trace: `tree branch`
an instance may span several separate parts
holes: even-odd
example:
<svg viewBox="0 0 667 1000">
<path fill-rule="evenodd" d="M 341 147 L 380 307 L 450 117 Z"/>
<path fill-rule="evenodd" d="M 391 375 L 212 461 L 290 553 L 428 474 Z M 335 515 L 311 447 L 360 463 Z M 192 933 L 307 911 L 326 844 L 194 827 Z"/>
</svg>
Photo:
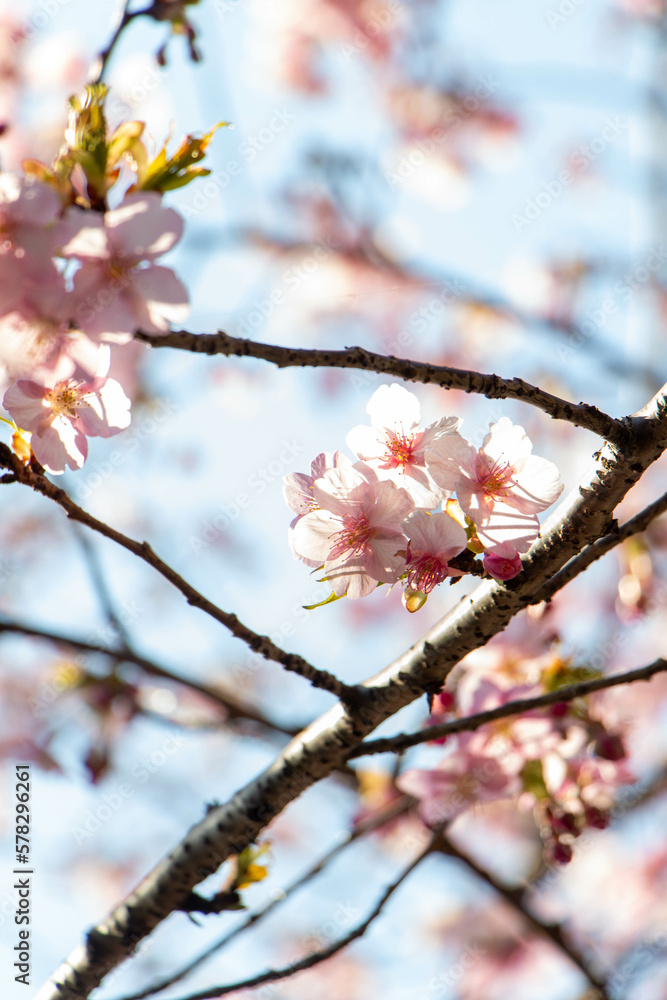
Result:
<svg viewBox="0 0 667 1000">
<path fill-rule="evenodd" d="M 149 6 L 133 12 L 129 12 L 130 0 L 126 0 L 121 5 L 120 15 L 116 27 L 108 44 L 98 55 L 91 76 L 91 83 L 97 83 L 101 82 L 112 54 L 125 28 L 134 20 L 142 16 L 153 17 L 156 21 L 164 18 L 164 7 L 158 2 L 154 2 Z"/>
<path fill-rule="evenodd" d="M 316 966 L 327 960 L 363 935 L 373 921 L 379 916 L 389 899 L 402 883 L 434 849 L 438 834 L 435 834 L 424 849 L 416 857 L 388 887 L 368 917 L 345 936 L 333 942 L 327 947 L 314 952 L 300 960 L 280 969 L 272 969 L 254 977 L 231 984 L 214 987 L 176 999 L 178 1000 L 210 1000 L 243 989 L 250 989 L 265 983 L 279 981 Z"/>
<path fill-rule="evenodd" d="M 208 698 L 225 709 L 231 719 L 246 719 L 274 731 L 290 736 L 294 735 L 295 730 L 280 725 L 267 719 L 251 707 L 245 705 L 229 693 L 225 693 L 216 687 L 190 679 L 159 665 L 154 661 L 139 655 L 126 645 L 117 650 L 103 644 L 83 640 L 61 633 L 32 626 L 22 622 L 0 619 L 0 635 L 4 633 L 18 634 L 42 639 L 83 651 L 105 655 L 118 662 L 126 662 L 135 665 L 149 675 L 182 685 Z"/>
<path fill-rule="evenodd" d="M 101 82 L 109 60 L 114 49 L 127 25 L 133 20 L 138 17 L 148 13 L 150 8 L 132 13 L 128 12 L 131 0 L 126 0 L 121 4 L 120 13 L 116 27 L 108 44 L 99 54 L 96 60 L 94 68 L 94 72 L 91 72 L 91 83 L 97 83 Z"/>
<path fill-rule="evenodd" d="M 511 888 L 502 884 L 489 872 L 477 864 L 473 859 L 463 852 L 443 833 L 439 839 L 437 848 L 446 856 L 452 857 L 462 862 L 484 882 L 495 890 L 512 908 L 517 910 L 531 927 L 535 931 L 541 936 L 549 938 L 558 948 L 583 974 L 590 983 L 598 991 L 599 1000 L 609 1000 L 604 981 L 591 970 L 581 954 L 564 936 L 562 923 L 546 923 L 539 920 L 526 905 L 526 890 L 522 888 Z"/>
<path fill-rule="evenodd" d="M 333 848 L 285 889 L 283 895 L 270 901 L 260 909 L 248 915 L 244 921 L 213 944 L 179 971 L 157 982 L 140 992 L 126 995 L 116 1000 L 143 1000 L 147 997 L 158 994 L 188 975 L 244 931 L 249 929 L 277 906 L 321 872 L 339 853 L 366 834 L 375 830 L 407 811 L 414 800 L 407 796 L 403 796 L 357 825 L 344 840 Z"/>
<path fill-rule="evenodd" d="M 168 565 L 158 557 L 147 542 L 137 542 L 95 518 L 73 502 L 66 492 L 51 482 L 40 472 L 22 462 L 5 444 L 0 443 L 0 466 L 9 469 L 17 481 L 59 504 L 71 519 L 85 525 L 115 542 L 135 555 L 152 567 L 181 592 L 191 606 L 197 607 L 224 626 L 236 637 L 245 642 L 251 650 L 282 665 L 285 669 L 305 678 L 314 686 L 330 692 L 341 699 L 353 701 L 359 697 L 358 688 L 346 684 L 328 672 L 319 670 L 299 655 L 288 653 L 272 642 L 269 637 L 257 634 L 242 623 L 235 614 L 225 612 L 203 596 Z"/>
<path fill-rule="evenodd" d="M 400 752 L 411 747 L 456 733 L 475 730 L 499 719 L 569 701 L 597 691 L 637 681 L 648 681 L 656 674 L 667 670 L 667 660 L 657 659 L 652 664 L 620 674 L 584 681 L 562 687 L 550 692 L 530 698 L 516 700 L 480 713 L 434 725 L 420 732 L 370 741 L 362 744 L 350 753 L 349 759 L 372 754 L 391 752 Z"/>
<path fill-rule="evenodd" d="M 446 388 L 481 394 L 490 399 L 502 398 L 519 400 L 540 409 L 554 419 L 562 420 L 587 429 L 605 439 L 621 443 L 625 436 L 622 423 L 591 405 L 566 401 L 519 378 L 505 379 L 500 376 L 413 361 L 379 354 L 357 347 L 340 350 L 299 349 L 265 344 L 231 336 L 221 331 L 214 334 L 195 334 L 184 331 L 174 331 L 161 336 L 137 331 L 134 338 L 155 347 L 169 347 L 209 355 L 246 356 L 266 360 L 280 367 L 328 367 L 361 369 L 395 376 L 408 381 L 438 385 Z"/>
<path fill-rule="evenodd" d="M 651 522 L 667 510 L 667 492 L 616 530 L 595 541 L 571 560 L 549 581 L 534 595 L 534 604 L 550 600 L 554 594 L 590 565 L 632 535 L 644 532 Z"/>
<path fill-rule="evenodd" d="M 133 953 L 140 941 L 167 917 L 194 886 L 216 870 L 230 855 L 240 853 L 294 798 L 344 765 L 349 755 L 378 725 L 443 681 L 459 661 L 503 629 L 517 612 L 531 603 L 532 595 L 576 554 L 606 531 L 616 506 L 667 446 L 667 401 L 662 391 L 638 413 L 623 420 L 629 442 L 626 452 L 609 443 L 603 445 L 581 482 L 562 502 L 542 527 L 542 535 L 526 557 L 522 574 L 505 584 L 492 581 L 483 582 L 408 651 L 365 683 L 367 698 L 355 705 L 339 703 L 288 744 L 273 763 L 223 805 L 214 808 L 186 834 L 182 841 L 110 914 L 88 933 L 87 938 L 53 974 L 34 1000 L 83 1000 L 113 969 Z"/>
</svg>

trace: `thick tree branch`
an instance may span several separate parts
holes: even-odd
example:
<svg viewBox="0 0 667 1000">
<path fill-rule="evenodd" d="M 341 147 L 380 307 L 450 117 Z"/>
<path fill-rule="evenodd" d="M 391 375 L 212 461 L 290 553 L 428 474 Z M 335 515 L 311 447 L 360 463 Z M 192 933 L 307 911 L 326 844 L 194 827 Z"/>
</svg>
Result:
<svg viewBox="0 0 667 1000">
<path fill-rule="evenodd" d="M 622 423 L 591 405 L 566 401 L 519 378 L 505 379 L 496 375 L 429 364 L 378 354 L 359 347 L 336 350 L 302 349 L 270 345 L 231 336 L 221 331 L 214 334 L 195 334 L 184 331 L 174 331 L 162 336 L 147 334 L 138 330 L 134 337 L 154 347 L 169 347 L 209 355 L 246 356 L 266 360 L 280 367 L 331 367 L 361 369 L 391 375 L 410 381 L 440 386 L 483 395 L 490 399 L 498 398 L 519 400 L 540 409 L 554 419 L 563 420 L 587 429 L 607 440 L 621 443 L 625 436 Z"/>
<path fill-rule="evenodd" d="M 224 692 L 216 686 L 208 685 L 183 676 L 158 664 L 152 660 L 139 655 L 126 645 L 116 650 L 103 644 L 84 640 L 17 621 L 10 621 L 0 618 L 0 634 L 7 633 L 23 635 L 43 639 L 67 647 L 87 652 L 105 655 L 114 661 L 130 663 L 138 667 L 148 675 L 176 683 L 197 692 L 224 708 L 230 719 L 246 719 L 270 730 L 290 736 L 294 736 L 294 730 L 279 725 L 264 717 L 253 708 L 245 705 L 232 694 Z"/>
<path fill-rule="evenodd" d="M 131 955 L 141 940 L 168 916 L 193 887 L 214 871 L 232 854 L 239 854 L 294 798 L 341 767 L 352 751 L 382 722 L 442 682 L 464 655 L 484 644 L 494 635 L 503 630 L 517 612 L 531 603 L 533 594 L 584 547 L 606 532 L 616 506 L 667 446 L 667 402 L 661 392 L 637 414 L 623 421 L 630 442 L 625 451 L 607 442 L 596 455 L 590 469 L 542 527 L 542 535 L 526 558 L 522 574 L 508 583 L 483 582 L 407 652 L 365 683 L 367 698 L 355 705 L 339 703 L 288 744 L 271 766 L 237 793 L 228 803 L 210 810 L 127 898 L 88 934 L 85 943 L 76 949 L 38 993 L 36 1000 L 83 1000 L 114 967 Z"/>
<path fill-rule="evenodd" d="M 307 884 L 318 874 L 339 854 L 358 839 L 386 824 L 407 811 L 413 801 L 409 796 L 402 796 L 357 825 L 344 839 L 286 888 L 281 896 L 273 899 L 260 909 L 250 913 L 244 921 L 217 941 L 176 973 L 155 983 L 141 992 L 125 995 L 116 1000 L 143 1000 L 147 997 L 156 995 L 184 978 L 204 963 L 208 958 L 217 953 L 239 935 L 253 926 L 276 907 L 298 890 Z"/>
<path fill-rule="evenodd" d="M 42 473 L 23 463 L 5 444 L 0 443 L 0 466 L 9 469 L 15 480 L 52 500 L 61 506 L 69 518 L 83 524 L 115 542 L 135 555 L 152 567 L 181 592 L 191 606 L 197 607 L 224 626 L 236 637 L 242 640 L 254 651 L 269 659 L 279 663 L 287 670 L 296 673 L 308 680 L 314 686 L 330 692 L 341 699 L 354 701 L 358 696 L 357 689 L 344 683 L 328 672 L 319 670 L 299 655 L 288 653 L 273 643 L 269 637 L 257 634 L 242 623 L 235 614 L 225 612 L 203 596 L 168 565 L 158 557 L 147 542 L 137 542 L 95 518 L 74 503 L 66 492 L 48 480 Z"/>
<path fill-rule="evenodd" d="M 483 712 L 431 726 L 425 730 L 412 734 L 406 734 L 365 742 L 351 752 L 350 758 L 386 752 L 400 752 L 411 747 L 456 733 L 475 730 L 484 725 L 503 718 L 569 701 L 597 691 L 637 681 L 648 681 L 656 674 L 667 670 L 667 660 L 658 659 L 650 665 L 623 673 L 568 685 L 547 693 L 529 698 L 515 700 Z"/>
<path fill-rule="evenodd" d="M 583 974 L 598 993 L 599 1000 L 608 1000 L 608 994 L 605 987 L 605 982 L 592 971 L 580 953 L 565 937 L 562 924 L 541 922 L 526 905 L 526 890 L 522 888 L 511 888 L 502 884 L 493 875 L 476 863 L 473 859 L 463 852 L 443 833 L 438 842 L 438 849 L 446 856 L 452 857 L 462 862 L 483 881 L 497 892 L 510 906 L 518 911 L 534 931 L 552 941 L 558 948 Z"/>
</svg>

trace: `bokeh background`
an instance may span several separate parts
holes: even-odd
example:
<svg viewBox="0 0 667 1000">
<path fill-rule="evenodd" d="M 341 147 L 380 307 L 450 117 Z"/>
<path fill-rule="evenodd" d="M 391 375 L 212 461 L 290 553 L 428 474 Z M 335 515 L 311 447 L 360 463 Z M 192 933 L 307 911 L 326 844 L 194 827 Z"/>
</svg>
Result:
<svg viewBox="0 0 667 1000">
<path fill-rule="evenodd" d="M 165 260 L 187 284 L 192 302 L 188 328 L 304 347 L 361 345 L 385 353 L 523 378 L 618 416 L 640 409 L 665 380 L 664 315 L 667 304 L 665 4 L 659 0 L 507 0 L 299 0 L 205 0 L 187 9 L 200 59 L 193 62 L 187 40 L 151 19 L 138 18 L 123 35 L 107 68 L 109 123 L 141 119 L 157 148 L 225 120 L 208 149 L 210 176 L 165 198 L 186 220 L 185 237 Z M 0 493 L 0 612 L 3 621 L 22 622 L 116 648 L 123 644 L 186 679 L 221 686 L 276 726 L 231 718 L 204 694 L 111 659 L 5 633 L 0 635 L 1 747 L 3 760 L 0 976 L 10 998 L 29 995 L 11 976 L 14 925 L 11 883 L 14 763 L 32 761 L 33 982 L 36 987 L 81 938 L 183 835 L 211 800 L 222 801 L 271 762 L 286 735 L 330 707 L 330 697 L 251 653 L 129 554 L 76 529 L 57 508 L 15 485 Z M 135 344 L 115 350 L 114 371 L 133 398 L 133 426 L 113 442 L 95 439 L 85 468 L 61 482 L 88 511 L 152 547 L 208 597 L 258 631 L 352 683 L 373 674 L 415 641 L 473 584 L 441 587 L 417 615 L 407 615 L 396 592 L 304 611 L 329 593 L 289 551 L 281 480 L 324 450 L 345 449 L 345 433 L 366 419 L 365 404 L 384 379 L 361 371 L 284 369 L 251 360 L 207 358 Z M 509 802 L 472 810 L 455 821 L 451 835 L 504 884 L 535 881 L 530 904 L 542 919 L 559 920 L 596 966 L 611 973 L 617 997 L 666 998 L 667 879 L 664 680 L 600 695 L 599 710 L 625 733 L 634 784 L 620 787 L 610 830 L 586 833 L 568 867 L 543 866 L 540 836 L 530 813 Z M 574 999 L 585 994 L 584 977 L 471 869 L 453 859 L 432 858 L 413 875 L 365 938 L 321 968 L 251 995 L 344 1000 Z M 559 595 L 548 612 L 523 615 L 475 664 L 557 655 L 610 671 L 640 666 L 665 651 L 665 530 L 658 521 L 646 536 L 620 548 Z M 80 91 L 113 29 L 117 4 L 55 0 L 9 4 L 0 4 L 1 168 L 15 171 L 26 156 L 50 160 L 62 142 L 68 94 Z M 413 815 L 380 836 L 359 839 L 304 890 L 163 996 L 174 997 L 279 965 L 352 929 L 424 838 Z M 271 827 L 270 875 L 243 897 L 251 908 L 280 897 L 291 880 L 347 836 L 355 817 L 381 794 L 396 762 L 383 756 L 356 763 L 361 789 L 332 778 L 291 805 Z M 479 445 L 490 423 L 505 415 L 524 425 L 539 454 L 558 464 L 568 492 L 586 471 L 596 439 L 520 404 L 417 386 L 426 423 L 455 412 L 468 439 Z M 125 996 L 188 961 L 243 917 L 229 914 L 192 921 L 173 916 L 99 992 L 100 998 Z M 629 495 L 620 514 L 632 515 L 666 489 L 663 458 Z M 421 702 L 382 727 L 386 734 L 420 726 L 428 712 Z M 438 759 L 428 746 L 409 753 L 410 766 Z M 165 66 L 154 57 L 167 41 Z"/>
</svg>

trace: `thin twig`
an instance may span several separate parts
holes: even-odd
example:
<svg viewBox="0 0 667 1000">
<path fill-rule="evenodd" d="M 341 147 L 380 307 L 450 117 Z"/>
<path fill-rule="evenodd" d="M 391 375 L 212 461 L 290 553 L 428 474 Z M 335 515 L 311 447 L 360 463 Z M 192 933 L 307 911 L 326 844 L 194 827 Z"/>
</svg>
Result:
<svg viewBox="0 0 667 1000">
<path fill-rule="evenodd" d="M 242 623 L 235 614 L 224 611 L 197 591 L 157 555 L 147 542 L 138 542 L 95 518 L 74 503 L 67 493 L 29 465 L 25 465 L 4 443 L 0 443 L 0 467 L 9 468 L 16 480 L 57 503 L 66 512 L 68 517 L 96 531 L 131 552 L 152 567 L 181 592 L 189 604 L 200 609 L 224 626 L 236 637 L 245 642 L 251 650 L 282 665 L 285 669 L 305 678 L 314 686 L 330 692 L 345 702 L 357 702 L 361 696 L 357 688 L 346 684 L 327 671 L 319 670 L 299 655 L 288 653 L 279 647 L 267 636 L 259 635 Z"/>
<path fill-rule="evenodd" d="M 231 719 L 245 719 L 291 737 L 299 730 L 294 728 L 284 727 L 260 715 L 254 708 L 247 706 L 230 694 L 225 693 L 217 687 L 208 685 L 186 677 L 166 668 L 126 647 L 114 649 L 101 643 L 97 643 L 76 638 L 72 636 L 29 625 L 23 622 L 0 619 L 0 634 L 5 633 L 18 634 L 42 639 L 83 651 L 105 655 L 117 662 L 126 662 L 135 665 L 149 675 L 182 685 L 204 696 L 224 708 Z"/>
<path fill-rule="evenodd" d="M 123 623 L 116 612 L 114 605 L 100 562 L 98 554 L 87 535 L 78 523 L 72 522 L 75 536 L 82 549 L 93 588 L 96 592 L 101 609 L 110 625 L 124 647 L 130 649 L 129 635 Z"/>
<path fill-rule="evenodd" d="M 402 883 L 435 848 L 438 834 L 434 834 L 427 845 L 403 871 L 397 879 L 388 886 L 375 907 L 364 921 L 343 937 L 334 942 L 327 947 L 311 953 L 300 960 L 280 969 L 271 969 L 254 977 L 231 984 L 218 986 L 182 997 L 176 1000 L 210 1000 L 243 989 L 250 989 L 268 982 L 273 982 L 287 978 L 297 973 L 314 967 L 327 960 L 363 935 L 372 922 L 377 918 L 390 898 Z"/>
<path fill-rule="evenodd" d="M 94 72 L 91 72 L 91 83 L 97 83 L 101 82 L 109 60 L 113 51 L 123 32 L 129 23 L 137 17 L 147 12 L 146 10 L 130 13 L 128 9 L 132 0 L 126 0 L 121 4 L 120 13 L 116 27 L 107 45 L 98 55 L 95 63 Z"/>
<path fill-rule="evenodd" d="M 550 939 L 570 960 L 583 974 L 598 993 L 600 1000 L 609 1000 L 604 980 L 599 977 L 591 970 L 581 954 L 565 937 L 561 923 L 548 923 L 540 921 L 526 905 L 526 890 L 522 888 L 511 888 L 502 884 L 491 874 L 453 844 L 444 832 L 439 839 L 437 848 L 446 856 L 454 857 L 462 862 L 483 881 L 497 892 L 508 903 L 517 910 L 537 933 Z"/>
<path fill-rule="evenodd" d="M 588 546 L 572 559 L 535 593 L 531 603 L 536 604 L 550 600 L 554 594 L 568 583 L 594 562 L 632 535 L 643 532 L 653 520 L 667 511 L 667 492 L 615 531 L 604 536 Z"/>
<path fill-rule="evenodd" d="M 125 28 L 134 20 L 144 16 L 153 17 L 157 20 L 164 19 L 164 7 L 158 2 L 154 2 L 147 7 L 129 13 L 130 0 L 126 0 L 121 5 L 120 14 L 116 27 L 109 42 L 97 57 L 93 72 L 91 72 L 91 83 L 97 83 L 101 82 L 108 65 L 111 56 Z"/>
<path fill-rule="evenodd" d="M 218 952 L 240 934 L 253 926 L 277 906 L 317 875 L 342 851 L 364 835 L 381 827 L 406 811 L 414 800 L 407 796 L 401 796 L 384 809 L 362 821 L 348 834 L 344 840 L 333 848 L 288 887 L 279 898 L 273 899 L 260 909 L 248 915 L 244 921 L 213 944 L 179 971 L 141 991 L 118 998 L 116 1000 L 144 1000 L 163 991 L 175 983 L 180 981 L 201 965 L 214 954 Z"/>
<path fill-rule="evenodd" d="M 265 344 L 231 336 L 221 331 L 214 334 L 195 334 L 185 331 L 173 331 L 164 335 L 153 335 L 138 331 L 135 338 L 154 347 L 169 347 L 209 355 L 246 356 L 266 360 L 280 367 L 325 367 L 361 369 L 395 376 L 408 381 L 439 385 L 445 388 L 481 394 L 490 399 L 503 398 L 519 400 L 540 409 L 554 419 L 562 420 L 587 429 L 607 440 L 620 443 L 626 434 L 622 423 L 591 405 L 566 401 L 519 378 L 505 379 L 498 376 L 382 355 L 356 346 L 342 350 L 301 349 Z"/>
<path fill-rule="evenodd" d="M 532 698 L 518 699 L 480 713 L 434 725 L 418 733 L 373 740 L 363 743 L 351 752 L 348 759 L 371 754 L 402 751 L 410 747 L 456 733 L 473 730 L 502 718 L 572 700 L 600 690 L 637 681 L 648 681 L 656 674 L 667 670 L 667 661 L 660 658 L 649 665 L 623 673 L 571 684 Z"/>
</svg>

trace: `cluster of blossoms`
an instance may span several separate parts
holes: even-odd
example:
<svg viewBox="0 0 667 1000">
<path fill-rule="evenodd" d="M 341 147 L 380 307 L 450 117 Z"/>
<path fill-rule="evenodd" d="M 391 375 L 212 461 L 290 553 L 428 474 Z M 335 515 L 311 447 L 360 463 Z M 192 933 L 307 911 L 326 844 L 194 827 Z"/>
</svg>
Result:
<svg viewBox="0 0 667 1000">
<path fill-rule="evenodd" d="M 285 499 L 296 516 L 290 527 L 290 544 L 295 555 L 312 567 L 322 567 L 336 597 L 367 597 L 380 583 L 404 582 L 404 604 L 411 612 L 419 609 L 435 586 L 447 579 L 459 577 L 467 570 L 452 562 L 467 549 L 476 554 L 482 553 L 485 570 L 496 579 L 509 580 L 521 572 L 521 557 L 540 534 L 538 515 L 555 501 L 563 489 L 555 464 L 531 454 L 532 445 L 523 428 L 504 418 L 492 425 L 479 450 L 458 434 L 460 419 L 449 416 L 421 429 L 418 398 L 398 384 L 378 388 L 367 406 L 372 426 L 358 426 L 349 432 L 346 443 L 359 459 L 354 463 L 339 452 L 321 454 L 312 462 L 311 473 L 285 476 Z"/>
<path fill-rule="evenodd" d="M 604 829 L 608 824 L 618 786 L 635 780 L 628 768 L 623 736 L 607 730 L 603 722 L 591 716 L 585 705 L 560 702 L 545 710 L 536 710 L 493 722 L 475 731 L 455 734 L 433 742 L 445 744 L 445 756 L 433 769 L 408 769 L 397 779 L 397 789 L 418 799 L 420 817 L 430 828 L 452 820 L 471 807 L 500 798 L 515 798 L 523 811 L 532 811 L 544 841 L 545 858 L 563 864 L 572 859 L 574 840 L 587 829 Z M 553 670 L 553 660 L 537 684 L 513 683 L 507 678 L 470 672 L 454 697 L 448 690 L 435 698 L 431 724 L 468 716 L 543 693 Z M 558 659 L 562 683 L 571 680 L 570 672 Z"/>
<path fill-rule="evenodd" d="M 87 457 L 87 436 L 112 436 L 130 424 L 130 402 L 119 383 L 108 376 L 112 345 L 127 344 L 138 329 L 155 334 L 165 333 L 172 322 L 182 322 L 188 314 L 188 292 L 173 271 L 155 262 L 181 239 L 184 222 L 175 211 L 162 205 L 162 193 L 207 172 L 190 164 L 202 155 L 210 135 L 198 140 L 190 136 L 170 160 L 163 149 L 152 162 L 141 140 L 143 122 L 127 122 L 108 135 L 104 114 L 105 87 L 90 87 L 83 104 L 73 97 L 65 142 L 52 167 L 28 159 L 22 175 L 0 174 L 0 379 L 5 385 L 3 404 L 15 423 L 14 446 L 22 458 L 34 458 L 50 473 L 80 468 Z"/>
</svg>

